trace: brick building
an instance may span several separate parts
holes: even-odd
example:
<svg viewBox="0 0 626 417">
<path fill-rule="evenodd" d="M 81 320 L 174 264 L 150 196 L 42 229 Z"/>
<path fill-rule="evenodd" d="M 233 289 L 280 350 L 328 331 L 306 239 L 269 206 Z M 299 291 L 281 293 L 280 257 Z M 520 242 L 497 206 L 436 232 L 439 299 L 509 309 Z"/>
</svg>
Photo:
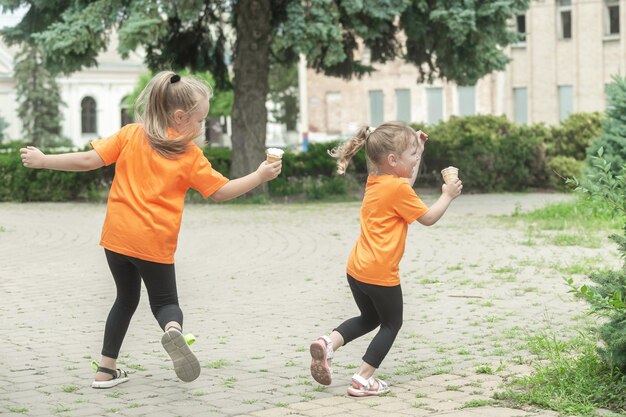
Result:
<svg viewBox="0 0 626 417">
<path fill-rule="evenodd" d="M 544 0 L 531 2 L 528 12 L 512 19 L 512 26 L 525 36 L 525 41 L 508 47 L 506 52 L 512 59 L 505 71 L 489 74 L 472 86 L 461 86 L 437 80 L 431 85 L 417 83 L 417 69 L 399 60 L 383 65 L 375 65 L 377 71 L 370 76 L 348 81 L 324 76 L 309 70 L 307 76 L 308 130 L 313 139 L 352 134 L 360 124 L 377 125 L 386 120 L 434 123 L 454 115 L 488 114 L 505 115 L 512 120 L 522 123 L 543 122 L 556 125 L 571 112 L 603 111 L 606 107 L 605 87 L 613 74 L 626 74 L 626 0 Z M 367 50 L 363 50 L 364 60 L 367 60 Z"/>
</svg>

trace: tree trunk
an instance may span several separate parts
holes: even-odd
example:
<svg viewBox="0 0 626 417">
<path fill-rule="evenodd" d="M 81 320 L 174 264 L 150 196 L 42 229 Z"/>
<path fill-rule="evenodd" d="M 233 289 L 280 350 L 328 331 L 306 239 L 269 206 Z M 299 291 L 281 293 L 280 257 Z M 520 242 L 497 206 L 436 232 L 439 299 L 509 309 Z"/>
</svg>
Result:
<svg viewBox="0 0 626 417">
<path fill-rule="evenodd" d="M 255 170 L 265 157 L 265 146 L 267 117 L 266 100 L 269 89 L 269 48 L 271 31 L 270 20 L 271 15 L 270 0 L 238 0 L 235 8 L 237 40 L 235 46 L 234 69 L 234 100 L 232 114 L 232 154 L 231 177 L 236 178 L 244 176 Z M 256 194 L 267 191 L 267 187 L 259 187 L 249 194 Z"/>
</svg>

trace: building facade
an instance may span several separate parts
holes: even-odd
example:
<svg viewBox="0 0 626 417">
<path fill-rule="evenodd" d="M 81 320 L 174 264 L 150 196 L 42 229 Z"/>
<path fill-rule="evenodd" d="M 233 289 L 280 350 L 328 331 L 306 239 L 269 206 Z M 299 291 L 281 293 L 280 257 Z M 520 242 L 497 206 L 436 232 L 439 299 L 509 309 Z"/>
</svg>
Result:
<svg viewBox="0 0 626 417">
<path fill-rule="evenodd" d="M 57 78 L 63 104 L 61 110 L 63 118 L 62 125 L 62 134 L 72 140 L 77 147 L 82 147 L 92 139 L 109 136 L 129 121 L 133 111 L 123 104 L 125 97 L 133 91 L 141 74 L 147 71 L 140 56 L 132 53 L 127 59 L 123 59 L 117 54 L 115 36 L 112 36 L 111 46 L 97 57 L 98 66 L 82 70 L 67 76 Z M 9 125 L 4 134 L 9 140 L 21 138 L 21 122 L 17 115 L 18 102 L 15 91 L 15 81 L 13 77 L 14 58 L 16 50 L 0 42 L 0 115 Z"/>
<path fill-rule="evenodd" d="M 432 124 L 455 115 L 489 114 L 504 115 L 517 122 L 557 124 L 572 112 L 604 111 L 606 107 L 605 89 L 614 74 L 624 75 L 626 71 L 626 0 L 545 0 L 531 2 L 528 12 L 512 19 L 512 26 L 525 37 L 524 41 L 508 47 L 505 52 L 512 59 L 505 70 L 485 76 L 472 86 L 462 86 L 436 79 L 432 84 L 417 84 L 418 72 L 414 66 L 398 60 L 382 65 L 374 65 L 377 70 L 369 76 L 349 81 L 327 77 L 309 70 L 307 76 L 308 126 L 303 126 L 313 140 L 352 134 L 361 125 L 377 125 L 389 119 Z M 367 50 L 363 50 L 363 58 L 367 63 Z"/>
</svg>

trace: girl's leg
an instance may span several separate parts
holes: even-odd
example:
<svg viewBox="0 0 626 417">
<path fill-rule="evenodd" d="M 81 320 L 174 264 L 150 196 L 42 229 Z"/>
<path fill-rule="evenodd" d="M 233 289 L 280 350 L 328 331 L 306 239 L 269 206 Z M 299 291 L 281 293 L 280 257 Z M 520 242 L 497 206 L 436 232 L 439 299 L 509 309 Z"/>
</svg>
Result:
<svg viewBox="0 0 626 417">
<path fill-rule="evenodd" d="M 329 337 L 331 341 L 333 350 L 334 352 L 345 344 L 345 342 L 343 337 L 338 331 L 334 330 L 330 333 Z"/>
<path fill-rule="evenodd" d="M 151 309 L 154 316 L 162 329 L 165 330 L 173 326 L 182 331 L 183 318 L 183 314 L 178 302 L 175 272 L 175 268 L 174 264 L 163 264 L 132 258 L 133 262 L 137 267 L 147 289 Z"/>
<path fill-rule="evenodd" d="M 124 338 L 129 326 L 132 317 L 139 303 L 141 284 L 141 279 L 137 270 L 128 260 L 125 256 L 105 249 L 105 255 L 116 285 L 117 291 L 116 299 L 109 313 L 105 327 L 102 355 L 100 366 L 115 370 L 116 368 L 116 361 Z M 95 381 L 102 381 L 112 379 L 111 375 L 97 371 Z"/>
<path fill-rule="evenodd" d="M 366 295 L 360 290 L 356 284 L 356 280 L 348 275 L 348 282 L 361 315 L 350 319 L 341 324 L 338 328 L 332 331 L 329 336 L 321 336 L 311 344 L 310 351 L 312 359 L 310 368 L 312 377 L 319 383 L 323 385 L 330 385 L 332 382 L 332 359 L 335 351 L 348 342 L 369 332 L 378 326 L 379 323 L 374 306 Z"/>
<path fill-rule="evenodd" d="M 354 299 L 360 311 L 360 315 L 349 319 L 338 326 L 331 334 L 338 333 L 341 337 L 342 341 L 336 335 L 333 341 L 333 347 L 336 343 L 342 346 L 370 332 L 380 325 L 380 321 L 377 310 L 371 298 L 362 288 L 362 284 L 349 275 L 346 276 Z"/>
<path fill-rule="evenodd" d="M 165 331 L 161 339 L 161 343 L 173 362 L 175 372 L 180 379 L 186 382 L 194 381 L 200 374 L 200 364 L 188 345 L 182 333 L 183 315 L 178 303 L 174 264 L 162 264 L 135 259 L 133 261 L 137 266 L 145 284 L 149 296 L 151 309 L 161 328 Z"/>
<path fill-rule="evenodd" d="M 379 395 L 389 390 L 386 383 L 378 379 L 374 379 L 373 375 L 391 348 L 403 321 L 403 304 L 401 286 L 387 287 L 359 283 L 359 285 L 370 297 L 380 318 L 381 324 L 380 329 L 368 347 L 363 358 L 363 362 L 358 373 L 353 376 L 352 385 L 348 390 L 348 394 L 358 396 Z"/>
<path fill-rule="evenodd" d="M 364 284 L 360 283 L 362 288 L 370 297 L 374 305 L 381 322 L 380 328 L 368 347 L 363 358 L 364 362 L 375 369 L 377 369 L 391 348 L 402 325 L 403 321 L 403 300 L 401 286 L 387 287 Z M 366 366 L 361 368 L 367 373 L 370 372 L 371 368 Z"/>
</svg>

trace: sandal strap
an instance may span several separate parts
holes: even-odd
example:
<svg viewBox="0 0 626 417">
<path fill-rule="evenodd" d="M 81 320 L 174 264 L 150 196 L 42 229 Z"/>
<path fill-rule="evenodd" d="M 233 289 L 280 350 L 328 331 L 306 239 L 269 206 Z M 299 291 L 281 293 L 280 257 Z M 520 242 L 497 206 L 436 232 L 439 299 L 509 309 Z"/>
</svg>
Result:
<svg viewBox="0 0 626 417">
<path fill-rule="evenodd" d="M 127 372 L 121 369 L 113 370 L 112 369 L 99 366 L 96 372 L 100 372 L 108 374 L 112 376 L 113 378 L 111 379 L 115 379 L 123 377 L 127 377 Z"/>
<path fill-rule="evenodd" d="M 352 376 L 352 380 L 355 381 L 361 385 L 361 386 L 366 388 L 366 390 L 369 386 L 369 381 L 367 380 L 357 373 L 356 373 Z"/>
<path fill-rule="evenodd" d="M 381 392 L 387 389 L 388 388 L 388 384 L 384 381 L 378 378 L 371 377 L 368 381 L 370 387 L 373 387 L 375 383 L 378 383 L 378 387 L 377 392 Z"/>
<path fill-rule="evenodd" d="M 328 336 L 324 335 L 319 337 L 318 340 L 321 339 L 325 342 L 326 346 L 326 349 L 327 359 L 332 359 L 334 355 L 333 344 L 332 346 L 332 341 Z"/>
</svg>

